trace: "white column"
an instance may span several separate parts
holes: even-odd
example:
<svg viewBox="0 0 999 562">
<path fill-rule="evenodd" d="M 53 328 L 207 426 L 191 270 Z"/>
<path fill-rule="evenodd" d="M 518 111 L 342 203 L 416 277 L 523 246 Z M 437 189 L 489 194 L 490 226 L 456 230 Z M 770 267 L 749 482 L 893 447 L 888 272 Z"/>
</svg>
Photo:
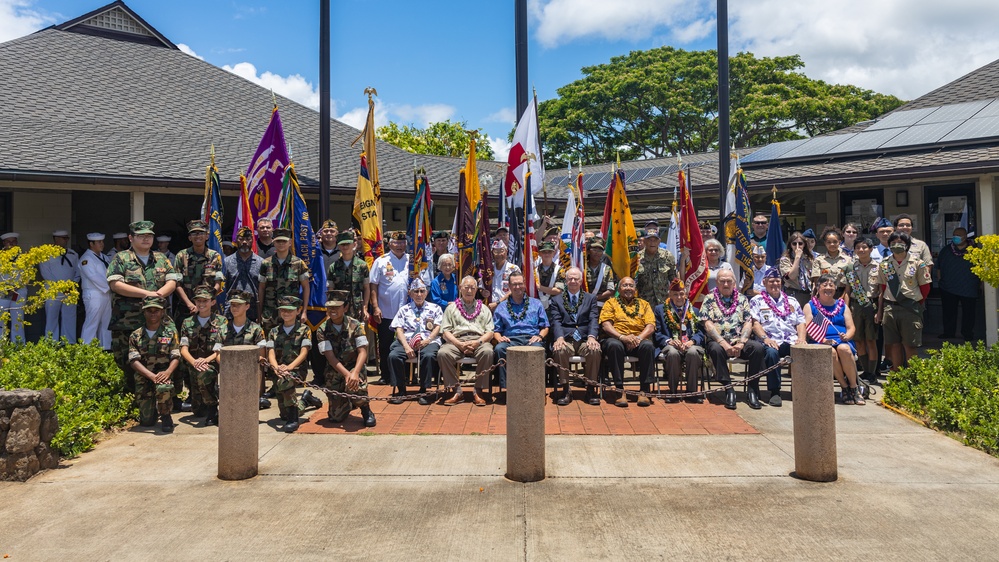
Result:
<svg viewBox="0 0 999 562">
<path fill-rule="evenodd" d="M 140 191 L 133 191 L 130 198 L 131 208 L 131 222 L 134 222 L 144 220 L 144 192 Z"/>
<path fill-rule="evenodd" d="M 978 235 L 997 234 L 996 204 L 994 180 L 992 175 L 983 175 L 978 179 L 979 210 Z M 989 346 L 996 344 L 999 339 L 999 311 L 999 288 L 984 284 L 984 306 L 986 326 L 986 341 Z"/>
</svg>

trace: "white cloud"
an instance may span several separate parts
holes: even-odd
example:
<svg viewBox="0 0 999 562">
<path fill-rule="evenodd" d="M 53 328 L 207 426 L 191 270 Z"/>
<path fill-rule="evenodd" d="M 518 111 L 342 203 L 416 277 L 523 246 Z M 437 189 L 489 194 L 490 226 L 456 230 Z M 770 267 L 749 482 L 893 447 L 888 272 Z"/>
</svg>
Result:
<svg viewBox="0 0 999 562">
<path fill-rule="evenodd" d="M 492 149 L 493 151 L 495 160 L 498 161 L 504 162 L 508 159 L 509 152 L 512 146 L 512 142 L 508 141 L 504 138 L 495 137 L 497 138 L 487 136 L 487 141 Z"/>
<path fill-rule="evenodd" d="M 647 39 L 663 26 L 672 27 L 678 34 L 677 39 L 686 42 L 702 38 L 711 32 L 709 21 L 705 19 L 706 6 L 715 4 L 706 0 L 629 0 L 625 2 L 610 2 L 602 0 L 530 0 L 529 12 L 538 23 L 535 36 L 542 45 L 549 48 L 558 46 L 576 39 L 598 37 L 611 41 Z"/>
<path fill-rule="evenodd" d="M 422 128 L 432 123 L 448 120 L 454 116 L 455 108 L 445 104 L 426 104 L 422 105 L 396 104 L 389 102 L 376 102 L 375 109 L 375 122 L 376 128 L 385 125 L 392 121 L 402 125 L 414 125 Z M 358 129 L 363 128 L 367 113 L 367 105 L 350 109 L 337 119 L 342 122 Z"/>
<path fill-rule="evenodd" d="M 511 107 L 504 107 L 484 118 L 483 121 L 488 123 L 492 122 L 504 124 L 512 126 L 516 125 L 517 117 L 515 108 Z"/>
<path fill-rule="evenodd" d="M 203 61 L 206 59 L 199 55 L 192 49 L 187 45 L 182 43 L 177 44 L 178 49 L 184 53 Z"/>
<path fill-rule="evenodd" d="M 273 90 L 274 92 L 315 110 L 319 109 L 320 98 L 318 89 L 313 88 L 312 84 L 299 74 L 295 74 L 285 77 L 266 71 L 258 75 L 256 67 L 252 63 L 242 62 L 233 66 L 225 65 L 223 69 L 237 75 L 266 88 Z"/>
<path fill-rule="evenodd" d="M 30 8 L 31 2 L 27 0 L 0 0 L 0 43 L 27 35 L 55 22 L 54 18 L 39 11 Z"/>
</svg>

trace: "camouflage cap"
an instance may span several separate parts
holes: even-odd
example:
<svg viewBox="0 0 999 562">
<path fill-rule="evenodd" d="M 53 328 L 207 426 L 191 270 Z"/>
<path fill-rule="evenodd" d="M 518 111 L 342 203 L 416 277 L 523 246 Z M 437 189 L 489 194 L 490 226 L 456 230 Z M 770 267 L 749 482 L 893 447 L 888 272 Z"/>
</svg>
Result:
<svg viewBox="0 0 999 562">
<path fill-rule="evenodd" d="M 246 226 L 243 226 L 238 229 L 237 234 L 237 238 L 248 237 L 252 237 L 253 233 L 252 229 Z"/>
<path fill-rule="evenodd" d="M 389 239 L 397 241 L 407 241 L 407 232 L 400 230 L 398 231 L 394 231 L 389 234 Z"/>
<path fill-rule="evenodd" d="M 336 307 L 345 305 L 349 297 L 349 291 L 335 290 L 328 292 L 325 304 L 326 307 Z"/>
<path fill-rule="evenodd" d="M 228 299 L 229 304 L 248 304 L 252 302 L 253 296 L 249 293 L 244 291 L 240 291 L 236 290 L 229 294 Z"/>
<path fill-rule="evenodd" d="M 135 235 L 150 234 L 154 234 L 154 223 L 151 221 L 137 221 L 130 224 L 129 227 L 131 234 Z"/>
<path fill-rule="evenodd" d="M 605 249 L 605 243 L 604 239 L 598 236 L 595 236 L 589 240 L 586 244 L 587 248 L 595 247 L 599 247 L 601 249 Z"/>
<path fill-rule="evenodd" d="M 433 232 L 432 238 L 436 240 L 437 239 L 449 239 L 451 233 L 447 230 L 439 230 Z"/>
<path fill-rule="evenodd" d="M 277 299 L 277 304 L 278 304 L 277 308 L 285 310 L 296 310 L 300 307 L 302 302 L 300 298 L 295 296 L 283 296 Z"/>
<path fill-rule="evenodd" d="M 279 228 L 273 230 L 273 241 L 279 241 L 283 240 L 286 241 L 290 241 L 292 234 L 290 229 L 283 228 Z"/>
<path fill-rule="evenodd" d="M 198 219 L 189 221 L 186 225 L 189 233 L 200 232 L 207 232 L 207 225 L 205 221 Z"/>
<path fill-rule="evenodd" d="M 212 288 L 206 285 L 202 285 L 195 288 L 193 294 L 193 299 L 208 299 L 210 300 L 214 298 L 214 292 Z"/>
<path fill-rule="evenodd" d="M 547 238 L 551 236 L 560 236 L 561 232 L 561 227 L 554 226 L 547 229 L 544 233 L 543 238 Z"/>
<path fill-rule="evenodd" d="M 329 228 L 338 230 L 338 226 L 336 222 L 331 219 L 328 219 L 322 224 L 321 229 L 325 229 Z"/>
<path fill-rule="evenodd" d="M 542 242 L 539 246 L 538 251 L 541 252 L 549 251 L 553 252 L 556 250 L 555 243 L 550 241 L 545 241 L 547 242 Z"/>
<path fill-rule="evenodd" d="M 355 238 L 354 234 L 351 230 L 347 230 L 338 234 L 337 239 L 337 245 L 346 244 L 352 244 L 355 242 Z"/>
<path fill-rule="evenodd" d="M 165 309 L 166 305 L 166 300 L 164 297 L 156 296 L 149 296 L 142 299 L 142 309 L 155 308 Z"/>
</svg>

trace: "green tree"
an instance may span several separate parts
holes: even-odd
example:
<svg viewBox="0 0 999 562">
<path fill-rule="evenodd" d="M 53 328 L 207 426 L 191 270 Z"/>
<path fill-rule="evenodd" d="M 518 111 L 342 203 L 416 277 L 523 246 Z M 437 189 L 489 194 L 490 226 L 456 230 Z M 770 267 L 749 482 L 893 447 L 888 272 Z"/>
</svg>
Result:
<svg viewBox="0 0 999 562">
<path fill-rule="evenodd" d="M 376 129 L 376 136 L 380 139 L 412 153 L 456 157 L 466 157 L 469 145 L 469 135 L 466 129 L 468 124 L 464 121 L 458 122 L 447 121 L 433 123 L 424 129 L 411 125 L 399 126 L 395 121 Z M 484 142 L 487 135 L 478 129 L 479 135 L 476 150 L 478 160 L 494 160 L 494 154 L 488 142 Z"/>
<path fill-rule="evenodd" d="M 690 51 L 663 47 L 612 58 L 609 63 L 582 68 L 583 78 L 557 89 L 558 97 L 539 103 L 539 124 L 547 164 L 555 168 L 579 157 L 588 163 L 612 161 L 619 151 L 621 158 L 658 157 L 717 150 L 717 63 L 715 51 Z M 812 136 L 846 127 L 890 111 L 903 103 L 899 98 L 848 85 L 834 85 L 806 77 L 801 70 L 804 66 L 799 56 L 757 58 L 752 53 L 740 53 L 730 59 L 731 144 L 738 148 Z"/>
</svg>

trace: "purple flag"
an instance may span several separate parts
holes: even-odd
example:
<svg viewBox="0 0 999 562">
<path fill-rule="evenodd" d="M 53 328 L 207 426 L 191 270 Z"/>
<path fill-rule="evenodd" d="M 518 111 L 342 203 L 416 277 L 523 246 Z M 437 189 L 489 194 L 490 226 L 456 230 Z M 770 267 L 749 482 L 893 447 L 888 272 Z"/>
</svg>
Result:
<svg viewBox="0 0 999 562">
<path fill-rule="evenodd" d="M 247 189 L 252 217 L 244 217 L 242 207 L 234 225 L 233 240 L 238 229 L 245 224 L 251 223 L 255 232 L 256 219 L 263 217 L 270 218 L 276 225 L 280 219 L 282 186 L 286 167 L 290 160 L 285 141 L 282 124 L 276 105 L 267 128 L 247 170 Z"/>
</svg>

